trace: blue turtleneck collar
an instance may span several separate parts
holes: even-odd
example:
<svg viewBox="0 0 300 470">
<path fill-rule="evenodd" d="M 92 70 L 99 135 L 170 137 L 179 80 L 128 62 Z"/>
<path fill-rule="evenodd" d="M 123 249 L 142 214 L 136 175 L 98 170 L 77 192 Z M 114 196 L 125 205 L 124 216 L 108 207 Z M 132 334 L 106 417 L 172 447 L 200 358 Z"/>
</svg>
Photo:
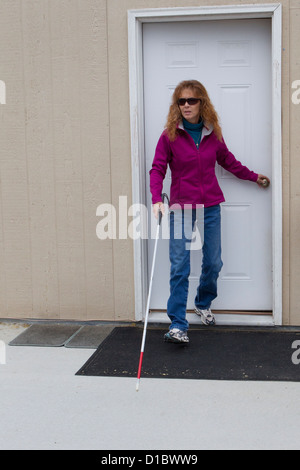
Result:
<svg viewBox="0 0 300 470">
<path fill-rule="evenodd" d="M 204 124 L 202 120 L 198 123 L 195 124 L 191 123 L 184 118 L 183 119 L 183 125 L 185 130 L 190 134 L 198 148 L 201 140 L 203 127 L 204 127 Z"/>
</svg>

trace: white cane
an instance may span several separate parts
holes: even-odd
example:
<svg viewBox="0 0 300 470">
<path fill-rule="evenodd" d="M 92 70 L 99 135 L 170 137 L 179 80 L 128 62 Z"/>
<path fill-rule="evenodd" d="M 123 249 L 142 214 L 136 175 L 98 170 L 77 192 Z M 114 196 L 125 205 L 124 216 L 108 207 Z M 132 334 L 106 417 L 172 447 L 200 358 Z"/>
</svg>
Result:
<svg viewBox="0 0 300 470">
<path fill-rule="evenodd" d="M 138 372 L 137 378 L 136 391 L 139 391 L 139 389 L 142 367 L 143 359 L 145 347 L 146 338 L 148 322 L 150 306 L 151 295 L 155 268 L 156 257 L 159 237 L 160 228 L 162 219 L 162 213 L 160 210 L 159 214 L 156 234 L 154 252 L 150 280 L 148 296 L 146 310 L 144 327 L 140 357 Z M 169 203 L 169 199 L 167 195 L 163 193 L 162 198 L 163 204 L 166 197 Z"/>
</svg>

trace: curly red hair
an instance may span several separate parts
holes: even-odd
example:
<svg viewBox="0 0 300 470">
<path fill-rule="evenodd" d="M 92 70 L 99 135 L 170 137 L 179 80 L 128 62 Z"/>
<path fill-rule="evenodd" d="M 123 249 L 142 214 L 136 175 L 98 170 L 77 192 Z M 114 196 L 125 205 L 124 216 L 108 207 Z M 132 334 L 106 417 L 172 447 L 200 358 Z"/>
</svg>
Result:
<svg viewBox="0 0 300 470">
<path fill-rule="evenodd" d="M 209 125 L 213 126 L 215 134 L 220 141 L 222 140 L 222 131 L 219 123 L 219 119 L 214 107 L 210 99 L 206 89 L 201 83 L 195 80 L 189 80 L 185 81 L 182 81 L 176 88 L 173 94 L 172 103 L 170 108 L 166 125 L 166 130 L 171 141 L 175 141 L 178 130 L 178 125 L 182 119 L 182 115 L 178 105 L 178 101 L 185 89 L 189 89 L 194 92 L 196 97 L 201 99 L 201 118 L 206 126 Z"/>
</svg>

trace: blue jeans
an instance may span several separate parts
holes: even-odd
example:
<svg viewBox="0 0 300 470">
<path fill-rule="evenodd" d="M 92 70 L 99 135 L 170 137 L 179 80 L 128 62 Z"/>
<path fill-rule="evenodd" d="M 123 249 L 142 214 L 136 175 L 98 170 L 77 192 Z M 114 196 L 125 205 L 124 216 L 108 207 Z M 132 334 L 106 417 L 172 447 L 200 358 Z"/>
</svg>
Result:
<svg viewBox="0 0 300 470">
<path fill-rule="evenodd" d="M 188 330 L 189 325 L 186 319 L 186 311 L 189 288 L 190 264 L 190 246 L 193 230 L 196 220 L 196 209 L 180 209 L 170 212 L 170 260 L 171 264 L 170 283 L 170 297 L 168 301 L 167 312 L 171 322 L 170 328 L 177 328 L 181 330 Z M 221 213 L 220 204 L 207 208 L 201 210 L 204 211 L 204 241 L 202 249 L 203 255 L 202 271 L 195 301 L 195 306 L 201 309 L 206 309 L 210 308 L 212 302 L 217 296 L 217 281 L 223 265 L 221 257 Z"/>
</svg>

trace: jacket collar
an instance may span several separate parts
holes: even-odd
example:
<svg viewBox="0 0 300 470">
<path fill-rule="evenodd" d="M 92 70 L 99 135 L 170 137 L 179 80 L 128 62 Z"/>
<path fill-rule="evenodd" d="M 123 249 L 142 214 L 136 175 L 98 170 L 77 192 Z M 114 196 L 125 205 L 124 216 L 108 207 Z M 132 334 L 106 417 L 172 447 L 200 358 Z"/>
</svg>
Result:
<svg viewBox="0 0 300 470">
<path fill-rule="evenodd" d="M 205 122 L 202 133 L 202 138 L 209 135 L 213 132 L 214 128 L 213 125 L 207 124 Z M 184 130 L 185 131 L 183 123 L 183 121 L 180 121 L 178 125 L 177 124 L 178 129 Z"/>
</svg>

